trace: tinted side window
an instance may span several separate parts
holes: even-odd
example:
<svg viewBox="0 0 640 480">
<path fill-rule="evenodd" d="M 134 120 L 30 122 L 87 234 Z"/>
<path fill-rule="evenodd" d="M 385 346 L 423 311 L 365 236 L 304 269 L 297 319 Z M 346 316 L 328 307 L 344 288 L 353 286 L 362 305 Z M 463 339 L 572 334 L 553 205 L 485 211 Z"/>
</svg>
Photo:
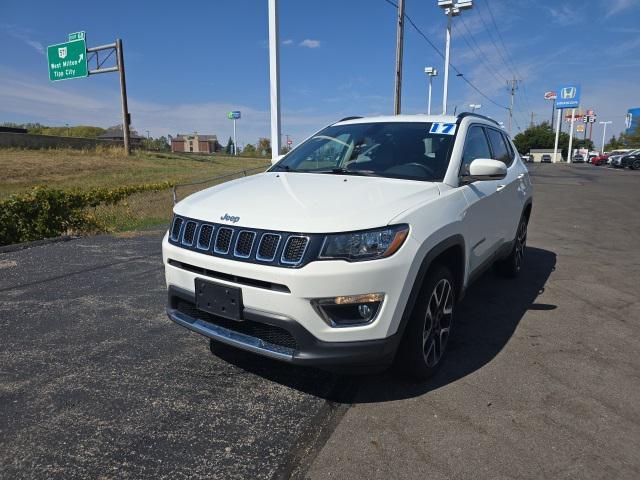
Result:
<svg viewBox="0 0 640 480">
<path fill-rule="evenodd" d="M 472 161 L 478 158 L 482 158 L 486 159 L 491 158 L 491 154 L 485 133 L 483 128 L 478 126 L 471 126 L 468 131 L 465 142 L 461 170 L 462 175 L 469 175 L 469 166 Z"/>
<path fill-rule="evenodd" d="M 509 149 L 505 143 L 505 140 L 501 132 L 490 128 L 486 129 L 491 144 L 493 155 L 491 158 L 501 161 L 507 166 L 511 165 L 511 160 L 512 160 Z"/>
<path fill-rule="evenodd" d="M 505 143 L 509 151 L 510 159 L 509 165 L 512 162 L 515 157 L 515 151 L 513 145 L 510 140 L 508 136 L 503 132 L 502 131 L 503 138 L 504 136 Z"/>
</svg>

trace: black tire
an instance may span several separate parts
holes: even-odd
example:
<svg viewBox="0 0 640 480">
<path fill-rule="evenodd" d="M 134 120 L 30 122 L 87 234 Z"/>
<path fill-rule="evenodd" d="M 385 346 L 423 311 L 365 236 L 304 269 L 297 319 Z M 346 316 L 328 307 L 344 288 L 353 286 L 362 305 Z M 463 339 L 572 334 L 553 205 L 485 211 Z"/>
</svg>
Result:
<svg viewBox="0 0 640 480">
<path fill-rule="evenodd" d="M 634 160 L 634 162 L 630 165 L 630 169 L 634 170 L 636 169 L 640 169 L 640 160 Z"/>
<path fill-rule="evenodd" d="M 396 360 L 396 366 L 401 373 L 417 379 L 424 380 L 432 376 L 440 366 L 446 353 L 446 349 L 450 336 L 456 302 L 456 284 L 453 276 L 449 268 L 440 265 L 434 267 L 427 273 L 400 343 Z"/>
<path fill-rule="evenodd" d="M 515 278 L 520 272 L 522 268 L 524 260 L 524 255 L 526 246 L 528 219 L 523 215 L 519 223 L 512 249 L 509 255 L 495 264 L 496 272 L 502 276 L 509 278 Z"/>
</svg>

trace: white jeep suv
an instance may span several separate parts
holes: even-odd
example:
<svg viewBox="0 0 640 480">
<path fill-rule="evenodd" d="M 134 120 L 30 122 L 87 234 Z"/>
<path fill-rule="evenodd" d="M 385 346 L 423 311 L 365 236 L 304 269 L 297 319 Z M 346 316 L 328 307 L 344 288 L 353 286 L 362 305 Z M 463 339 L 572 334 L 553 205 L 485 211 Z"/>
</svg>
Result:
<svg viewBox="0 0 640 480">
<path fill-rule="evenodd" d="M 175 205 L 173 221 L 162 245 L 168 292 L 167 314 L 176 323 L 210 338 L 213 348 L 218 342 L 290 363 L 342 370 L 382 368 L 395 362 L 411 375 L 426 379 L 442 362 L 453 325 L 455 307 L 474 277 L 493 264 L 506 276 L 515 276 L 521 269 L 533 191 L 527 170 L 510 139 L 494 120 L 465 112 L 457 116 L 402 115 L 367 118 L 351 117 L 324 128 L 279 160 L 267 172 L 228 182 L 196 193 Z"/>
</svg>

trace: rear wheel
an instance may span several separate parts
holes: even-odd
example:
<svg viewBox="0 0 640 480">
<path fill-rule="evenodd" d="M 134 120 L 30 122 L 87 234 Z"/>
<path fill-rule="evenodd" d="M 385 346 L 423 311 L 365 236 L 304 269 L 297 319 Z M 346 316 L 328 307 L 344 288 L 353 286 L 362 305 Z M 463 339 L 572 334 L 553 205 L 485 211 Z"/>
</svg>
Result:
<svg viewBox="0 0 640 480">
<path fill-rule="evenodd" d="M 634 169 L 640 169 L 640 159 L 638 160 L 634 160 L 634 162 L 630 165 L 630 169 L 636 170 Z"/>
<path fill-rule="evenodd" d="M 510 278 L 514 278 L 519 274 L 523 264 L 526 244 L 527 234 L 528 219 L 523 215 L 520 220 L 512 249 L 510 253 L 506 258 L 501 260 L 496 263 L 496 270 L 501 275 Z"/>
<path fill-rule="evenodd" d="M 456 291 L 454 278 L 450 270 L 444 266 L 437 266 L 428 273 L 426 277 L 406 328 L 398 351 L 397 364 L 401 372 L 418 379 L 427 379 L 435 373 L 441 364 L 445 355 L 453 321 Z"/>
</svg>

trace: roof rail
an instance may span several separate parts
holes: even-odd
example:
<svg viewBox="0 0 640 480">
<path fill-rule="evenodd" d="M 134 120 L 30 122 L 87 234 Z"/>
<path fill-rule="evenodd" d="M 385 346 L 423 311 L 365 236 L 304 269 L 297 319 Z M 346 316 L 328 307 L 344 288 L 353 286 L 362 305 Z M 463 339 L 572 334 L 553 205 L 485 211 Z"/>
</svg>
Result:
<svg viewBox="0 0 640 480">
<path fill-rule="evenodd" d="M 364 117 L 361 116 L 349 116 L 341 119 L 334 123 L 337 123 L 350 120 L 359 119 Z"/>
<path fill-rule="evenodd" d="M 500 126 L 499 122 L 496 121 L 496 120 L 486 116 L 472 112 L 463 112 L 457 116 L 458 120 L 461 120 L 466 117 L 471 116 L 483 119 L 491 122 L 497 125 L 498 126 Z"/>
</svg>

